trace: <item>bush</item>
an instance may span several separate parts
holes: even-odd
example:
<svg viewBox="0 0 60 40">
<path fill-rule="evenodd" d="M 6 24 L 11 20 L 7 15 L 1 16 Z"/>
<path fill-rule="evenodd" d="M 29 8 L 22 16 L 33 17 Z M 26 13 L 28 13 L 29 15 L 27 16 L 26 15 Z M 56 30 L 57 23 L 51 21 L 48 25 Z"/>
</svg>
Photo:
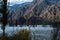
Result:
<svg viewBox="0 0 60 40">
<path fill-rule="evenodd" d="M 14 35 L 13 40 L 29 40 L 30 36 L 29 38 L 30 31 L 27 30 L 23 30 L 19 32 Z"/>
<path fill-rule="evenodd" d="M 1 35 L 0 40 L 30 40 L 30 31 L 25 29 L 25 30 L 20 31 L 15 34 L 11 36 L 5 35 L 4 37 L 2 36 Z"/>
</svg>

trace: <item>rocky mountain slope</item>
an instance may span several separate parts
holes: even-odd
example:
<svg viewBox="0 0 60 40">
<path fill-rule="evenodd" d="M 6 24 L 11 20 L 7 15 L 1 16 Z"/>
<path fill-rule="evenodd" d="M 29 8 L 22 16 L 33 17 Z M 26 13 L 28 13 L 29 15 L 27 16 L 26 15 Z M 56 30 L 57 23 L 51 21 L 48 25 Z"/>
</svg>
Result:
<svg viewBox="0 0 60 40">
<path fill-rule="evenodd" d="M 55 5 L 48 6 L 40 16 L 41 17 L 44 19 L 46 19 L 51 22 L 60 22 L 60 7 L 54 4 Z"/>
<path fill-rule="evenodd" d="M 52 22 L 60 22 L 60 15 L 59 17 L 60 13 L 60 7 L 59 3 L 60 5 L 60 0 L 33 0 L 33 2 L 29 3 L 31 4 L 25 5 L 23 6 L 18 8 L 13 11 L 11 17 L 10 16 L 9 21 L 12 20 L 14 24 L 15 23 L 17 22 L 19 24 L 18 22 L 20 22 L 21 19 L 19 18 L 23 17 L 24 20 L 25 18 L 25 22 L 28 23 L 26 21 L 28 21 L 31 25 L 32 23 L 30 22 L 36 23 L 34 24 L 38 23 L 37 24 L 43 23 L 43 24 L 47 23 Z M 35 20 L 34 22 L 32 21 Z M 36 19 L 37 19 L 37 20 L 36 21 Z M 18 21 L 18 20 L 19 20 L 20 21 Z M 22 20 L 22 22 L 23 22 L 23 21 Z M 42 21 L 42 22 L 41 23 L 41 21 Z M 45 22 L 46 23 L 44 23 L 44 22 Z"/>
</svg>

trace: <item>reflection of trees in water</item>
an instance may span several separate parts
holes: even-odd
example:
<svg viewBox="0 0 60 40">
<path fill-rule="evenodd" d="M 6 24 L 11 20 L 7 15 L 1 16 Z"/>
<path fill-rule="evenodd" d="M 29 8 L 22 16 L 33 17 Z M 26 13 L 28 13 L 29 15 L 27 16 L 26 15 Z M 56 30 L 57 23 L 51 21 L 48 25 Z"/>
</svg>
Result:
<svg viewBox="0 0 60 40">
<path fill-rule="evenodd" d="M 60 30 L 60 25 L 51 25 L 54 27 L 52 28 L 57 28 L 53 30 L 55 31 L 54 32 L 52 40 L 59 40 L 57 39 L 58 33 Z M 37 25 L 30 25 L 28 26 L 31 33 L 31 27 L 37 27 Z M 35 40 L 35 33 L 33 31 L 34 38 Z M 47 25 L 46 26 L 44 25 L 41 26 L 46 27 Z M 23 25 L 19 25 L 22 27 L 23 27 Z M 14 31 L 14 26 L 13 29 Z"/>
<path fill-rule="evenodd" d="M 59 40 L 59 38 L 57 39 L 58 35 L 59 37 L 58 32 L 60 31 L 60 25 L 51 25 L 55 28 L 57 29 L 54 29 L 53 39 L 52 37 L 53 40 Z"/>
<path fill-rule="evenodd" d="M 60 25 L 52 25 L 54 33 L 53 31 L 53 35 L 52 40 L 60 40 L 58 37 L 59 35 L 58 34 L 60 33 L 58 33 L 60 30 Z M 33 31 L 34 38 L 32 39 L 35 39 L 35 33 Z M 43 25 L 41 26 L 46 27 L 46 25 Z M 33 26 L 35 27 L 34 24 Z M 29 26 L 29 28 L 30 28 L 30 27 Z"/>
</svg>

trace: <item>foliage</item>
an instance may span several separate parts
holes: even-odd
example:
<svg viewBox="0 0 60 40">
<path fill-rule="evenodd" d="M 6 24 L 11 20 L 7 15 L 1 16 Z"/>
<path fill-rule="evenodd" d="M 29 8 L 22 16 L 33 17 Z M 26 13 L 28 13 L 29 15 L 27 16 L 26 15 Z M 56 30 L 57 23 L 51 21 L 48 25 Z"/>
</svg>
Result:
<svg viewBox="0 0 60 40">
<path fill-rule="evenodd" d="M 30 32 L 27 30 L 23 30 L 15 34 L 13 38 L 15 38 L 12 40 L 29 40 L 29 36 Z"/>
<path fill-rule="evenodd" d="M 30 31 L 25 29 L 25 30 L 20 31 L 11 36 L 5 35 L 4 37 L 2 36 L 1 35 L 0 40 L 30 40 L 30 35 L 29 37 Z"/>
</svg>

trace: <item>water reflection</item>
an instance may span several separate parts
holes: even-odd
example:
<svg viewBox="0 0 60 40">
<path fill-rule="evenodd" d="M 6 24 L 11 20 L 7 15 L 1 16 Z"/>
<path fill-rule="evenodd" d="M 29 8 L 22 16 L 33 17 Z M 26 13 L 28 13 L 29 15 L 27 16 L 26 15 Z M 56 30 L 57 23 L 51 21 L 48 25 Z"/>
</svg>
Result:
<svg viewBox="0 0 60 40">
<path fill-rule="evenodd" d="M 31 25 L 27 26 L 28 25 L 19 26 L 19 24 L 16 28 L 16 26 L 12 26 L 6 25 L 6 27 L 5 32 L 8 33 L 9 37 L 10 36 L 17 32 L 18 31 L 22 31 L 20 30 L 26 29 L 31 31 L 31 36 L 32 38 L 30 39 L 34 40 L 33 39 L 38 40 L 42 39 L 40 40 L 46 39 L 44 40 L 49 40 L 53 39 L 56 40 L 53 38 L 57 38 L 57 36 L 59 40 L 59 36 L 58 36 L 60 32 L 60 28 L 58 26 L 50 25 L 34 25 L 36 26 Z M 2 33 L 2 30 L 0 26 L 0 33 Z"/>
<path fill-rule="evenodd" d="M 59 37 L 60 31 L 60 25 L 51 25 L 57 29 L 54 29 L 54 32 L 52 40 L 60 40 L 60 35 Z"/>
</svg>

